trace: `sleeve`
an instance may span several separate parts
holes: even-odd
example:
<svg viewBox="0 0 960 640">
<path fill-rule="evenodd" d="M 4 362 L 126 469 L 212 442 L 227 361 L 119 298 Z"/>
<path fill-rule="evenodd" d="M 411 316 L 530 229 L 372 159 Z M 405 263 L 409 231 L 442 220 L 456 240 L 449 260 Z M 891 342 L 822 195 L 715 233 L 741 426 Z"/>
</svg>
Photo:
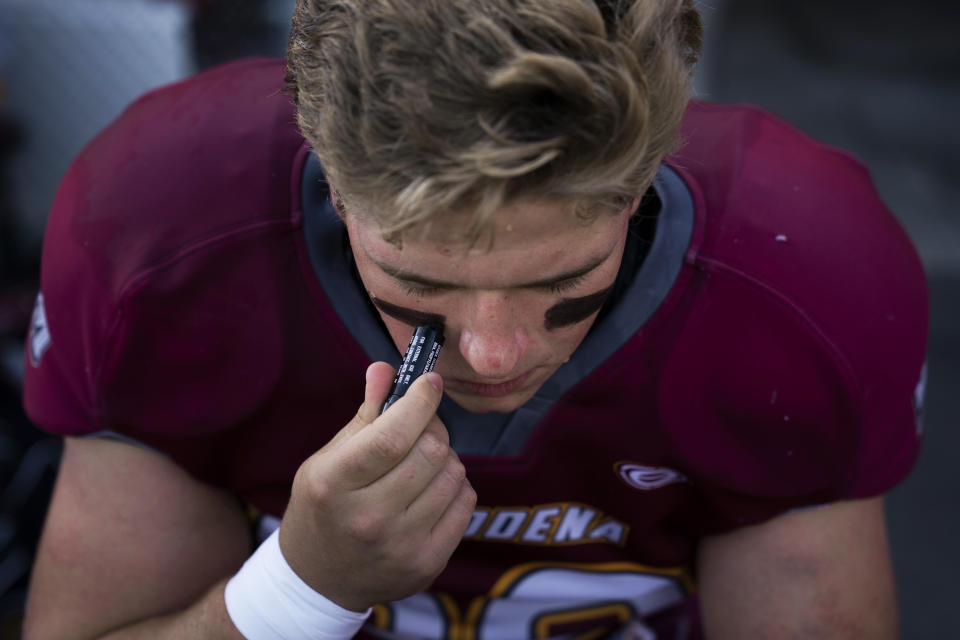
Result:
<svg viewBox="0 0 960 640">
<path fill-rule="evenodd" d="M 713 264 L 702 277 L 704 290 L 700 293 L 673 346 L 663 380 L 663 415 L 686 472 L 712 508 L 716 509 L 720 529 L 765 519 L 792 508 L 882 494 L 902 480 L 916 462 L 921 440 L 913 400 L 923 364 L 925 308 L 905 302 L 901 317 L 910 330 L 885 329 L 880 336 L 858 335 L 859 344 L 839 342 L 816 322 L 813 314 L 727 267 Z M 884 366 L 869 367 L 854 357 L 855 348 L 867 349 L 872 344 Z M 868 335 L 866 322 L 858 325 Z"/>
<path fill-rule="evenodd" d="M 737 113 L 741 129 L 724 144 L 740 152 L 726 163 L 727 176 L 702 182 L 712 222 L 694 262 L 698 288 L 670 358 L 665 384 L 676 390 L 665 410 L 684 459 L 699 482 L 706 505 L 716 513 L 712 529 L 727 529 L 806 505 L 881 495 L 906 478 L 918 458 L 922 437 L 918 413 L 928 329 L 928 294 L 923 267 L 909 238 L 879 196 L 866 168 L 849 154 L 815 142 L 768 114 Z"/>
<path fill-rule="evenodd" d="M 24 405 L 29 416 L 37 426 L 54 433 L 65 435 L 80 435 L 101 430 L 95 390 L 110 330 L 121 318 L 105 281 L 88 252 L 93 239 L 84 237 L 75 223 L 75 204 L 82 201 L 79 191 L 78 169 L 75 164 L 63 180 L 52 208 L 45 233 L 41 274 L 41 284 L 27 341 L 24 392 Z"/>
<path fill-rule="evenodd" d="M 225 370 L 242 358 L 236 345 L 253 345 L 242 352 L 245 364 L 276 345 L 252 331 L 273 335 L 256 321 L 237 323 L 236 318 L 262 302 L 245 276 L 269 268 L 271 259 L 257 235 L 288 227 L 290 164 L 302 141 L 290 117 L 290 101 L 275 92 L 283 73 L 282 61 L 252 60 L 228 65 L 147 93 L 132 104 L 74 159 L 55 197 L 45 232 L 41 271 L 41 288 L 27 350 L 24 404 L 29 416 L 41 428 L 68 436 L 125 426 L 165 431 L 179 426 L 172 409 L 192 393 L 190 374 L 197 370 L 198 353 Z M 221 394 L 208 403 L 248 407 L 260 396 L 223 379 Z M 255 316 L 268 324 L 272 319 L 266 313 Z M 265 297 L 277 289 L 262 285 Z M 205 425 L 211 431 L 223 423 Z M 213 362 L 223 352 L 229 357 Z"/>
</svg>

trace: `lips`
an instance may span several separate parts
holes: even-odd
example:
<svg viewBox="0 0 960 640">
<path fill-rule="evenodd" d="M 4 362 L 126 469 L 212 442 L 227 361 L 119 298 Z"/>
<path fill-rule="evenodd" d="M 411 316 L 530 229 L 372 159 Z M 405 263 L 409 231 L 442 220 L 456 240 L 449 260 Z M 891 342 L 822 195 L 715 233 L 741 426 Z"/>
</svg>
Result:
<svg viewBox="0 0 960 640">
<path fill-rule="evenodd" d="M 529 372 L 510 380 L 500 383 L 492 384 L 480 383 L 457 379 L 452 379 L 447 382 L 447 385 L 450 390 L 468 394 L 486 397 L 501 397 L 506 396 L 515 392 L 522 388 L 527 382 L 530 377 L 532 372 Z"/>
</svg>

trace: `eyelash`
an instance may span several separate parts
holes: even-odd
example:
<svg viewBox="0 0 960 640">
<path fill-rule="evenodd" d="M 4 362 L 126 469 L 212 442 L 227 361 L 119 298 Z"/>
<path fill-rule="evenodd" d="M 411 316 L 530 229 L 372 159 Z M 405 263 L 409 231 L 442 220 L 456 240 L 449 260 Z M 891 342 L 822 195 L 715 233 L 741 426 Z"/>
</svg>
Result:
<svg viewBox="0 0 960 640">
<path fill-rule="evenodd" d="M 586 276 L 578 276 L 549 285 L 544 289 L 553 294 L 561 294 L 575 288 L 581 284 Z M 425 297 L 440 292 L 443 288 L 420 285 L 409 285 L 404 285 L 404 289 L 407 294 L 416 297 Z"/>
<path fill-rule="evenodd" d="M 572 278 L 555 283 L 549 286 L 549 290 L 551 293 L 558 294 L 574 289 L 582 283 L 586 276 L 578 276 L 573 278 Z"/>
<path fill-rule="evenodd" d="M 442 288 L 420 285 L 404 285 L 404 289 L 408 295 L 411 295 L 415 297 L 422 297 L 439 292 Z"/>
</svg>

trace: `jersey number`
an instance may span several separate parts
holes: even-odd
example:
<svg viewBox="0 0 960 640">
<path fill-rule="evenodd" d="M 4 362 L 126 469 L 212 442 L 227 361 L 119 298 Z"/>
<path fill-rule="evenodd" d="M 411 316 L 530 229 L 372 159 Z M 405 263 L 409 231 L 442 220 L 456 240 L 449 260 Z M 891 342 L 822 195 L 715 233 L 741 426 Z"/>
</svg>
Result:
<svg viewBox="0 0 960 640">
<path fill-rule="evenodd" d="M 501 640 L 505 638 L 547 638 L 559 636 L 586 640 L 601 637 L 632 619 L 642 618 L 680 602 L 688 594 L 690 583 L 683 570 L 660 570 L 629 563 L 587 564 L 556 564 L 535 563 L 519 566 L 503 575 L 486 596 L 474 599 L 464 612 L 459 609 L 453 599 L 443 593 L 425 593 L 375 608 L 373 621 L 375 626 L 387 632 L 386 637 L 442 638 L 448 640 Z"/>
</svg>

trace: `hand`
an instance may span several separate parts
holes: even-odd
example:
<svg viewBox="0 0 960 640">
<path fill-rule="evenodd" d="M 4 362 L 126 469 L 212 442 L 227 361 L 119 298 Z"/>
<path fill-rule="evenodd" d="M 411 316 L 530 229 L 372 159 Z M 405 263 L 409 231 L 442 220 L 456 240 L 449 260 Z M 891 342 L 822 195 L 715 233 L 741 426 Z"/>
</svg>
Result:
<svg viewBox="0 0 960 640">
<path fill-rule="evenodd" d="M 324 447 L 301 465 L 294 480 L 291 498 L 280 527 L 280 545 L 285 558 L 297 574 L 315 590 L 347 610 L 362 611 L 374 604 L 400 599 L 422 591 L 442 571 L 461 538 L 475 507 L 476 495 L 465 476 L 465 468 L 450 446 L 447 431 L 435 414 L 441 398 L 442 379 L 434 372 L 418 378 L 405 395 L 380 416 L 380 409 L 390 389 L 394 371 L 387 363 L 377 362 L 368 367 L 364 402 L 355 417 Z"/>
</svg>

